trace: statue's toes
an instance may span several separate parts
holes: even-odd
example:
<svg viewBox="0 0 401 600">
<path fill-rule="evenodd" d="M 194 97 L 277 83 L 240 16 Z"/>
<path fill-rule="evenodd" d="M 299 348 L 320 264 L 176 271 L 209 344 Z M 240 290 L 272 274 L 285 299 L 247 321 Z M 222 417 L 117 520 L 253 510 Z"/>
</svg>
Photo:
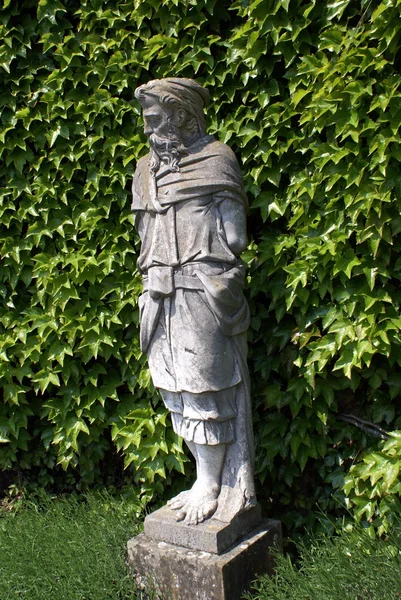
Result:
<svg viewBox="0 0 401 600">
<path fill-rule="evenodd" d="M 187 514 L 188 513 L 184 510 L 180 510 L 177 514 L 176 517 L 176 521 L 179 522 L 184 520 Z"/>
<path fill-rule="evenodd" d="M 188 499 L 189 493 L 189 491 L 184 491 L 186 492 L 182 492 L 175 497 L 171 499 L 167 502 L 167 506 L 172 509 L 175 510 L 182 508 Z"/>
<path fill-rule="evenodd" d="M 174 502 L 172 502 L 168 505 L 170 509 L 174 510 L 178 510 L 182 509 L 185 505 L 186 503 L 184 499 L 181 499 L 181 500 L 177 498 Z"/>
<path fill-rule="evenodd" d="M 200 521 L 200 516 L 201 510 L 197 507 L 191 507 L 188 511 L 186 515 L 185 522 L 186 525 L 197 525 Z"/>
<path fill-rule="evenodd" d="M 203 504 L 201 508 L 202 513 L 199 522 L 201 522 L 209 518 L 215 513 L 217 509 L 218 503 L 216 500 L 212 500 Z"/>
<path fill-rule="evenodd" d="M 189 507 L 186 512 L 185 523 L 187 525 L 196 525 L 203 522 L 214 514 L 217 508 L 218 504 L 217 500 L 212 500 L 197 504 Z"/>
</svg>

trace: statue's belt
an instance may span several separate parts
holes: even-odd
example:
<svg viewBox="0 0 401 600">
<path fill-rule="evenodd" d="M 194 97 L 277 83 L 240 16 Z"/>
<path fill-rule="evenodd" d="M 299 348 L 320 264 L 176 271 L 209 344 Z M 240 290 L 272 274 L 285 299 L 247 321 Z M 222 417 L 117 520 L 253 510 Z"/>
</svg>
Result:
<svg viewBox="0 0 401 600">
<path fill-rule="evenodd" d="M 188 276 L 177 273 L 174 272 L 172 267 L 159 266 L 149 269 L 148 274 L 143 277 L 143 290 L 149 292 L 151 296 L 155 298 L 162 297 L 168 297 L 174 295 L 175 289 L 204 290 L 203 285 L 197 276 Z"/>
</svg>

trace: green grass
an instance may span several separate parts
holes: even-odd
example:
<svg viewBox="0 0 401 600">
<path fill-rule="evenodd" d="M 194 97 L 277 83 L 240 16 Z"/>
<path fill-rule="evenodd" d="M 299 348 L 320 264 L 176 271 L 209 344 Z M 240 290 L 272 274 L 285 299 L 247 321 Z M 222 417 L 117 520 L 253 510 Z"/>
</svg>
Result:
<svg viewBox="0 0 401 600">
<path fill-rule="evenodd" d="M 137 507 L 122 499 L 114 499 L 108 495 L 90 494 L 84 501 L 71 497 L 58 499 L 42 498 L 38 501 L 23 501 L 17 510 L 0 509 L 0 600 L 141 600 L 150 599 L 146 594 L 135 591 L 134 583 L 127 570 L 125 562 L 126 541 L 140 531 L 140 521 L 135 515 Z M 277 571 L 273 578 L 263 577 L 257 582 L 253 593 L 246 596 L 250 600 L 401 600 L 401 537 L 396 531 L 386 540 L 372 538 L 362 529 L 332 537 L 310 538 L 306 542 L 298 544 L 299 555 L 296 563 L 287 556 L 277 555 Z"/>
<path fill-rule="evenodd" d="M 309 538 L 306 542 L 298 544 L 299 557 L 295 565 L 288 555 L 277 555 L 277 573 L 273 578 L 263 577 L 258 581 L 252 595 L 245 596 L 250 600 L 401 600 L 401 536 L 395 530 L 387 540 L 370 537 L 367 532 L 360 529 L 333 537 Z"/>
<path fill-rule="evenodd" d="M 125 548 L 127 540 L 139 531 L 138 521 L 128 503 L 105 495 L 89 495 L 85 502 L 72 498 L 51 500 L 42 498 L 39 503 L 27 503 L 15 513 L 8 513 L 3 509 L 0 513 L 0 600 L 132 600 L 141 596 L 135 593 L 133 582 L 128 573 L 125 563 Z"/>
</svg>

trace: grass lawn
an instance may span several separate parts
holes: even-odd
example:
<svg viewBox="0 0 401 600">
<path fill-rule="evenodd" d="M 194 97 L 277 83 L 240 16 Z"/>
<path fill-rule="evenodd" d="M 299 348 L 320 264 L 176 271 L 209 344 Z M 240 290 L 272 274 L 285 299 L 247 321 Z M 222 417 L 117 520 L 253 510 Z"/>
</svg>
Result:
<svg viewBox="0 0 401 600">
<path fill-rule="evenodd" d="M 14 513 L 7 513 L 4 509 L 0 511 L 0 600 L 132 600 L 141 596 L 135 593 L 133 583 L 127 572 L 125 561 L 125 548 L 127 540 L 139 531 L 139 526 L 128 504 L 105 495 L 91 495 L 83 502 L 73 498 L 52 500 L 44 499 L 39 502 L 26 503 L 23 508 Z"/>
<path fill-rule="evenodd" d="M 350 532 L 344 531 L 341 535 L 330 537 L 308 538 L 302 543 L 298 544 L 298 557 L 296 564 L 287 556 L 278 555 L 276 575 L 271 578 L 264 577 L 259 580 L 252 596 L 246 596 L 248 600 L 401 600 L 401 540 L 400 531 L 395 531 L 386 539 L 371 538 L 365 530 L 358 529 Z"/>
<path fill-rule="evenodd" d="M 91 494 L 83 501 L 72 497 L 57 499 L 42 498 L 40 502 L 25 502 L 17 512 L 0 509 L 0 600 L 144 600 L 149 596 L 136 591 L 125 564 L 125 549 L 127 540 L 139 532 L 140 524 L 129 502 L 115 499 L 107 495 Z M 395 531 L 387 540 L 373 539 L 360 530 L 329 538 L 308 539 L 298 546 L 299 555 L 296 564 L 287 556 L 277 556 L 277 574 L 272 578 L 262 578 L 257 582 L 253 594 L 246 597 L 250 600 L 401 600 L 401 536 Z"/>
</svg>

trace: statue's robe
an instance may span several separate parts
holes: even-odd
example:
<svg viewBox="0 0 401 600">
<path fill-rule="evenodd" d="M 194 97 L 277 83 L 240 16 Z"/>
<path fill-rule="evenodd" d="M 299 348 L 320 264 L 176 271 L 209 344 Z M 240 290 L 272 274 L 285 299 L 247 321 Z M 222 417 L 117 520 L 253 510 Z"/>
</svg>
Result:
<svg viewBox="0 0 401 600">
<path fill-rule="evenodd" d="M 209 136 L 204 136 L 188 149 L 188 154 L 180 159 L 178 173 L 162 164 L 155 176 L 150 173 L 150 154 L 138 161 L 134 178 L 132 207 L 142 242 L 138 265 L 143 275 L 144 291 L 140 299 L 141 329 L 141 348 L 147 353 L 153 381 L 156 387 L 169 392 L 200 394 L 227 390 L 226 416 L 235 418 L 234 441 L 228 445 L 216 518 L 226 521 L 255 502 L 253 478 L 253 443 L 249 377 L 246 361 L 247 352 L 246 333 L 249 323 L 249 309 L 243 294 L 244 267 L 229 247 L 225 234 L 223 202 L 230 201 L 247 207 L 240 170 L 234 154 L 228 147 Z"/>
</svg>

